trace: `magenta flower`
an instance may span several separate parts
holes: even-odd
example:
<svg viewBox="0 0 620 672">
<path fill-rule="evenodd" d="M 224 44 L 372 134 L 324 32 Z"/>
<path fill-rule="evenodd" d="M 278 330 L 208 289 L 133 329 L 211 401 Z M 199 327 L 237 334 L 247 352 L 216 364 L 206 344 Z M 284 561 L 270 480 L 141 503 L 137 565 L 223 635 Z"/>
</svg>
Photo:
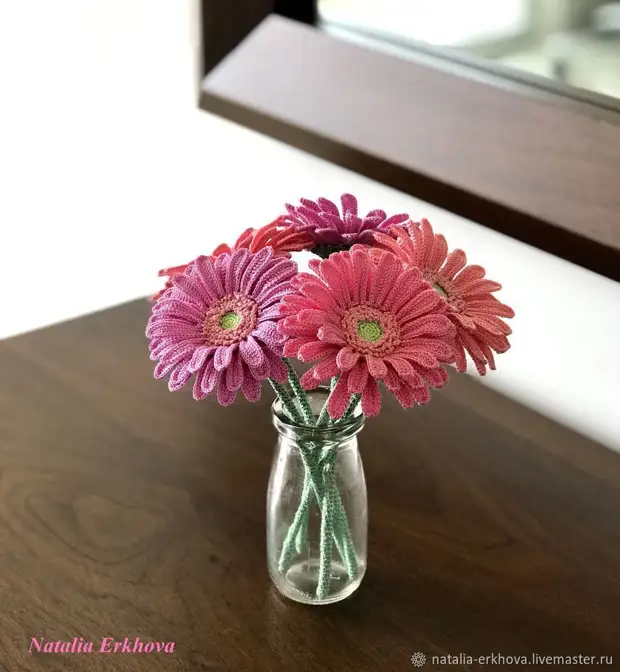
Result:
<svg viewBox="0 0 620 672">
<path fill-rule="evenodd" d="M 392 226 L 409 220 L 409 214 L 399 214 L 388 217 L 384 210 L 372 210 L 364 217 L 359 217 L 357 199 L 352 194 L 343 194 L 341 197 L 342 215 L 336 204 L 325 198 L 318 198 L 316 202 L 304 198 L 300 199 L 301 206 L 285 205 L 288 212 L 285 222 L 293 224 L 297 231 L 309 233 L 314 241 L 313 251 L 324 258 L 334 251 L 347 249 L 356 243 L 373 243 L 372 232 L 378 230 L 387 230 Z"/>
<path fill-rule="evenodd" d="M 328 412 L 334 420 L 342 415 L 353 394 L 361 394 L 362 410 L 366 416 L 379 413 L 381 402 L 377 381 L 381 381 L 396 397 L 404 408 L 430 401 L 429 387 L 439 388 L 447 382 L 449 376 L 441 364 L 455 361 L 455 354 L 450 344 L 455 334 L 455 328 L 446 315 L 446 304 L 423 277 L 419 269 L 405 269 L 401 261 L 391 254 L 384 253 L 377 264 L 372 263 L 369 249 L 360 248 L 350 252 L 335 253 L 327 260 L 310 262 L 311 268 L 319 277 L 301 272 L 292 283 L 298 291 L 283 297 L 279 330 L 289 338 L 284 347 L 285 356 L 295 355 L 302 361 L 321 360 L 303 375 L 301 382 L 306 389 L 316 388 L 322 381 L 339 376 L 328 403 Z"/>
<path fill-rule="evenodd" d="M 153 307 L 146 333 L 150 341 L 151 359 L 158 360 L 155 370 L 155 378 L 169 376 L 169 389 L 176 392 L 194 375 L 193 396 L 198 401 L 215 391 L 220 405 L 230 405 L 240 389 L 249 401 L 257 401 L 260 395 L 260 382 L 268 377 L 280 382 L 286 381 L 287 371 L 282 359 L 284 338 L 277 329 L 279 300 L 293 291 L 290 282 L 297 272 L 296 264 L 291 259 L 274 256 L 273 250 L 267 247 L 254 254 L 245 249 L 223 254 L 214 259 L 200 256 L 182 273 L 171 276 L 171 286 Z"/>
</svg>

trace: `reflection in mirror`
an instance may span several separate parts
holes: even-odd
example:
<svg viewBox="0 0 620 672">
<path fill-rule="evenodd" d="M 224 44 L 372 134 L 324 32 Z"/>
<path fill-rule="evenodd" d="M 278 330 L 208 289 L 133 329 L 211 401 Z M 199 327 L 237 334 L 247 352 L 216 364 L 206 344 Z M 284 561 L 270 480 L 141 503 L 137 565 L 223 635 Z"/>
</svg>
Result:
<svg viewBox="0 0 620 672">
<path fill-rule="evenodd" d="M 620 0 L 499 0 L 360 0 L 318 0 L 319 16 L 326 28 L 372 38 L 389 50 L 390 45 L 415 46 L 424 43 L 490 59 L 510 68 L 549 78 L 576 87 L 620 98 Z"/>
</svg>

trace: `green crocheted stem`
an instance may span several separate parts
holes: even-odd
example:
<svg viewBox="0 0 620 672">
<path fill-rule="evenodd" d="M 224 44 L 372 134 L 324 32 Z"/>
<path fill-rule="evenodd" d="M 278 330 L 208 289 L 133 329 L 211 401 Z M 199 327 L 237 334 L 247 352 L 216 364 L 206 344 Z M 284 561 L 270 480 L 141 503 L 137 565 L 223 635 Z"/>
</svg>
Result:
<svg viewBox="0 0 620 672">
<path fill-rule="evenodd" d="M 346 512 L 336 485 L 335 472 L 336 446 L 319 455 L 319 448 L 313 441 L 300 442 L 299 447 L 305 469 L 301 500 L 284 541 L 279 562 L 279 570 L 284 573 L 288 568 L 294 553 L 301 553 L 308 540 L 308 526 L 311 504 L 315 497 L 321 514 L 319 576 L 316 597 L 323 600 L 330 592 L 332 555 L 334 542 L 351 580 L 355 580 L 358 572 L 358 566 Z M 290 363 L 285 359 L 293 396 L 280 384 L 272 380 L 270 382 L 284 409 L 292 420 L 300 424 L 313 425 L 314 419 L 307 395 L 303 390 L 296 373 Z M 360 395 L 353 395 L 341 418 L 333 422 L 327 411 L 328 401 L 324 405 L 315 426 L 322 427 L 344 423 L 352 417 L 360 399 Z M 335 387 L 337 378 L 332 378 L 330 386 L 331 393 Z M 296 397 L 299 407 L 295 402 Z"/>
<path fill-rule="evenodd" d="M 319 599 L 324 599 L 329 595 L 331 584 L 331 573 L 333 541 L 334 511 L 334 487 L 333 483 L 334 475 L 334 463 L 325 464 L 324 473 L 326 484 L 323 501 L 320 534 L 320 546 L 319 575 L 316 596 Z"/>
<path fill-rule="evenodd" d="M 334 485 L 335 507 L 337 521 L 336 522 L 337 526 L 342 532 L 343 540 L 343 544 L 345 555 L 343 559 L 350 580 L 354 580 L 357 578 L 358 570 L 357 556 L 352 541 L 347 515 L 338 490 Z"/>
<path fill-rule="evenodd" d="M 336 537 L 341 543 L 338 548 L 344 550 L 346 556 L 342 556 L 347 568 L 347 572 L 352 580 L 357 574 L 357 558 L 354 551 L 351 539 L 347 516 L 339 493 L 337 491 L 337 505 Z M 327 416 L 326 404 L 319 419 L 321 423 L 338 425 L 343 424 L 351 419 L 362 395 L 354 394 L 341 418 L 334 422 Z M 295 540 L 295 550 L 300 554 L 307 539 L 309 506 L 304 508 L 305 517 L 302 521 Z M 304 476 L 304 493 L 310 476 L 307 470 Z M 333 392 L 338 378 L 333 377 L 330 383 L 330 388 Z"/>
<path fill-rule="evenodd" d="M 269 382 L 287 414 L 292 421 L 303 425 L 303 419 L 300 413 L 296 407 L 292 397 L 283 385 L 274 380 L 269 378 Z"/>
<path fill-rule="evenodd" d="M 301 553 L 307 541 L 308 518 L 313 497 L 315 496 L 321 508 L 320 494 L 313 486 L 306 488 L 304 488 L 301 502 L 283 546 L 280 562 L 281 571 L 285 568 L 294 552 Z M 334 538 L 338 552 L 343 561 L 350 579 L 354 580 L 357 576 L 358 571 L 357 558 L 353 544 L 347 515 L 339 493 L 334 485 L 335 511 Z"/>
<path fill-rule="evenodd" d="M 328 426 L 331 422 L 335 422 L 331 418 L 328 411 L 329 398 L 333 392 L 335 388 L 337 383 L 338 377 L 333 377 L 330 382 L 330 394 L 323 407 L 319 415 L 317 422 L 317 427 L 323 427 Z"/>
<path fill-rule="evenodd" d="M 355 410 L 362 396 L 358 394 L 351 395 L 351 399 L 341 418 L 334 423 L 337 425 L 345 423 L 353 417 Z"/>
<path fill-rule="evenodd" d="M 329 425 L 331 419 L 328 412 L 328 408 L 329 398 L 325 401 L 325 404 L 320 413 L 316 424 L 318 428 L 319 427 L 325 427 Z"/>
<path fill-rule="evenodd" d="M 314 414 L 310 405 L 307 394 L 302 387 L 296 372 L 288 360 L 285 361 L 289 375 L 289 383 L 299 400 L 301 411 L 307 425 L 316 425 L 315 421 Z M 305 513 L 305 517 L 295 539 L 295 548 L 298 553 L 302 552 L 303 547 L 306 542 L 307 538 L 309 506 Z M 304 491 L 309 483 L 309 475 L 307 470 L 304 476 Z M 313 443 L 309 446 L 313 451 L 317 449 L 316 445 Z"/>
<path fill-rule="evenodd" d="M 310 506 L 314 496 L 322 512 L 322 503 L 324 496 L 324 487 L 321 470 L 326 459 L 332 459 L 336 456 L 334 451 L 317 458 L 315 454 L 309 447 L 303 445 L 299 446 L 305 469 L 304 487 L 300 504 L 287 533 L 282 549 L 279 562 L 279 571 L 285 572 L 296 548 L 302 548 L 307 541 L 307 528 Z M 334 531 L 336 545 L 339 553 L 346 565 L 346 558 L 351 552 L 345 549 L 345 542 L 340 538 L 342 535 L 339 529 Z M 300 532 L 305 526 L 306 536 L 299 541 Z M 350 531 L 346 528 L 348 543 L 352 546 L 350 539 Z"/>
<path fill-rule="evenodd" d="M 317 460 L 315 454 L 306 447 L 299 446 L 305 466 L 305 478 L 301 501 L 288 532 L 283 545 L 279 562 L 279 570 L 284 573 L 287 569 L 295 551 L 299 553 L 307 542 L 307 528 L 310 509 L 313 498 L 316 498 L 322 518 L 325 514 L 324 503 L 327 484 L 324 483 L 323 472 L 324 467 L 328 463 L 335 475 L 335 462 L 337 451 L 336 447 L 329 449 Z M 333 490 L 332 496 L 332 523 L 331 532 L 339 554 L 346 568 L 349 577 L 352 581 L 357 577 L 358 569 L 357 559 L 352 540 L 346 512 L 336 485 L 334 476 L 330 482 L 329 489 Z"/>
<path fill-rule="evenodd" d="M 295 538 L 294 543 L 295 552 L 298 554 L 302 553 L 308 540 L 309 516 L 309 505 L 304 511 L 303 517 Z M 302 494 L 302 501 L 307 498 L 310 505 L 312 500 L 314 491 L 310 479 L 307 474 L 304 474 L 304 482 Z"/>
<path fill-rule="evenodd" d="M 312 427 L 315 423 L 314 415 L 308 399 L 307 393 L 303 389 L 296 372 L 290 363 L 288 359 L 283 359 L 284 362 L 287 368 L 289 384 L 293 392 L 299 403 L 299 408 L 305 424 Z"/>
<path fill-rule="evenodd" d="M 308 487 L 304 489 L 302 499 L 284 541 L 278 565 L 279 570 L 283 575 L 287 570 L 295 550 L 295 541 L 304 523 L 308 518 L 308 513 L 311 502 L 312 487 L 308 483 Z"/>
</svg>

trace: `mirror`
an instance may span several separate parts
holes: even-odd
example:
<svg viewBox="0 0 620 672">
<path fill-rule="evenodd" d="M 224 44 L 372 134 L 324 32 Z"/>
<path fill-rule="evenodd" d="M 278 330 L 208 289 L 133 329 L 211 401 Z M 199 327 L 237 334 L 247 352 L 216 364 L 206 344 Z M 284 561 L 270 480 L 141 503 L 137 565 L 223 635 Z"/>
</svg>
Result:
<svg viewBox="0 0 620 672">
<path fill-rule="evenodd" d="M 472 56 L 499 64 L 504 72 L 525 73 L 554 81 L 569 92 L 573 87 L 620 99 L 620 0 L 487 0 L 334 0 L 318 0 L 319 18 L 326 28 L 389 50 L 418 49 L 427 44 L 453 56 Z"/>
</svg>

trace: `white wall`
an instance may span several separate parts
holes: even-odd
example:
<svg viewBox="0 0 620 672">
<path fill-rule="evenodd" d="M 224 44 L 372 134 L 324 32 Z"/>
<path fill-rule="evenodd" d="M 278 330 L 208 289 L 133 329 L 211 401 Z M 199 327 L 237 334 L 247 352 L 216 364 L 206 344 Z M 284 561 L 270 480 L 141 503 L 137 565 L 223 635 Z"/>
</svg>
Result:
<svg viewBox="0 0 620 672">
<path fill-rule="evenodd" d="M 260 225 L 279 213 L 285 201 L 351 191 L 360 196 L 362 207 L 409 212 L 415 219 L 426 215 L 447 237 L 451 246 L 463 246 L 472 261 L 487 266 L 489 276 L 504 283 L 503 300 L 515 307 L 513 349 L 499 359 L 500 370 L 484 382 L 620 451 L 620 363 L 615 349 L 620 331 L 620 285 L 424 203 L 194 109 L 197 66 L 195 0 L 54 0 L 24 0 L 0 5 L 0 61 L 4 101 L 0 124 L 0 269 L 5 287 L 0 315 L 1 338 L 151 293 L 159 287 L 156 270 L 210 251 L 223 237 L 230 241 L 247 225 Z"/>
</svg>

